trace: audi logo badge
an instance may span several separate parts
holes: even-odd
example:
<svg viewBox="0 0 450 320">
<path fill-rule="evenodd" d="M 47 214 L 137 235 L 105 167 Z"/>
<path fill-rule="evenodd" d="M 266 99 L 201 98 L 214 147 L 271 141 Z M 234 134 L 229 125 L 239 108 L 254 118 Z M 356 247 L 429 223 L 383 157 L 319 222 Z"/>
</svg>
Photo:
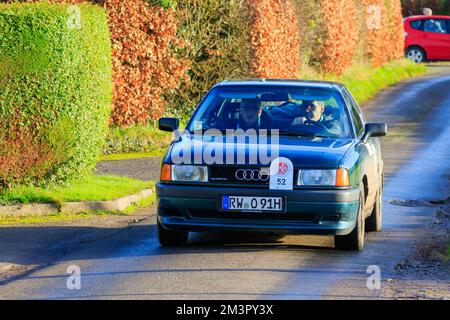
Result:
<svg viewBox="0 0 450 320">
<path fill-rule="evenodd" d="M 251 170 L 253 169 L 240 169 L 236 171 L 235 176 L 237 180 L 242 181 L 261 181 L 265 182 L 269 180 L 270 176 L 269 170 L 261 169 L 262 170 L 257 169 Z"/>
</svg>

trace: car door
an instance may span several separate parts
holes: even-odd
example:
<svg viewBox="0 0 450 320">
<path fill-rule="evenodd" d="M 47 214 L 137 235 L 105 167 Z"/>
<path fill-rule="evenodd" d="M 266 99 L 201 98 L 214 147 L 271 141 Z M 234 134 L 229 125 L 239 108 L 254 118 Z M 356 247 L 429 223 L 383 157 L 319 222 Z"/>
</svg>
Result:
<svg viewBox="0 0 450 320">
<path fill-rule="evenodd" d="M 450 60 L 450 26 L 447 19 L 428 18 L 424 20 L 423 27 L 423 36 L 425 45 L 429 59 L 444 60 Z"/>
<path fill-rule="evenodd" d="M 356 147 L 357 152 L 360 154 L 361 177 L 366 176 L 367 178 L 368 193 L 366 195 L 366 210 L 372 208 L 373 206 L 380 182 L 380 165 L 379 160 L 380 148 L 379 141 L 375 138 L 369 138 L 366 144 L 360 141 Z M 349 104 L 350 117 L 355 126 L 356 138 L 361 139 L 364 133 L 365 123 L 362 112 L 357 103 L 347 89 L 344 93 Z M 365 213 L 369 215 L 369 212 Z"/>
<path fill-rule="evenodd" d="M 423 34 L 424 36 L 423 27 L 423 19 L 419 19 L 413 18 L 415 19 L 408 19 L 405 25 L 406 36 L 405 41 L 406 49 L 410 46 L 416 46 L 418 45 L 424 48 L 425 48 L 424 43 Z"/>
</svg>

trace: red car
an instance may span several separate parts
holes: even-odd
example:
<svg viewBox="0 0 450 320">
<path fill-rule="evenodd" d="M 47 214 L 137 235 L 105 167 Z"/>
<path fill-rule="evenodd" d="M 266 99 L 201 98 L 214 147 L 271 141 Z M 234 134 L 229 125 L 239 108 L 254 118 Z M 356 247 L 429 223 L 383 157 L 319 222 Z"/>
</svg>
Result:
<svg viewBox="0 0 450 320">
<path fill-rule="evenodd" d="M 404 20 L 405 38 L 405 47 L 406 57 L 418 63 L 428 60 L 450 60 L 450 16 L 442 16 L 435 15 L 431 16 L 417 16 L 409 17 Z"/>
</svg>

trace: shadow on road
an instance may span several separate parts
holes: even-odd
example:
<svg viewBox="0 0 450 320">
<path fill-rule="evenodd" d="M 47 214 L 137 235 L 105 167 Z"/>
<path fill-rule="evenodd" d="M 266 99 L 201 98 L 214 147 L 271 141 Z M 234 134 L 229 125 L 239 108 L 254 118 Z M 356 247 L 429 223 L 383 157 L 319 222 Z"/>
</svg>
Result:
<svg viewBox="0 0 450 320">
<path fill-rule="evenodd" d="M 160 247 L 156 235 L 156 224 L 147 222 L 125 228 L 109 228 L 77 226 L 41 226 L 19 227 L 0 227 L 0 238 L 2 242 L 0 249 L 0 263 L 20 265 L 47 265 L 52 261 L 62 261 L 69 259 L 96 260 L 118 255 L 127 256 L 189 254 L 202 254 L 220 252 L 253 252 L 265 250 L 299 251 L 312 250 L 334 250 L 332 240 L 327 242 L 332 246 L 323 246 L 323 237 L 317 237 L 316 242 L 302 242 L 302 236 L 286 236 L 282 234 L 243 232 L 223 232 L 191 233 L 188 247 Z M 130 247 L 138 247 L 137 251 L 120 249 Z M 145 250 L 139 244 L 147 248 Z M 72 256 L 75 251 L 76 257 Z"/>
</svg>

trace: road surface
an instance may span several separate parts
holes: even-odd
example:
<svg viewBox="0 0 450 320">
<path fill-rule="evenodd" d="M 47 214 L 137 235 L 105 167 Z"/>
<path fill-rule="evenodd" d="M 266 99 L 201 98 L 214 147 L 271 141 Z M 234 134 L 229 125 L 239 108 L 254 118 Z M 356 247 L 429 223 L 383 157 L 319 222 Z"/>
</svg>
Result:
<svg viewBox="0 0 450 320">
<path fill-rule="evenodd" d="M 384 202 L 383 232 L 367 234 L 364 250 L 360 252 L 347 252 L 334 250 L 332 237 L 237 234 L 192 234 L 188 248 L 161 248 L 156 240 L 155 215 L 149 215 L 141 222 L 119 230 L 103 238 L 76 245 L 71 252 L 30 273 L 0 285 L 0 299 L 234 299 L 326 299 L 373 298 L 377 299 L 393 297 L 391 282 L 397 275 L 397 267 L 415 252 L 416 248 L 424 241 L 431 241 L 429 226 L 435 218 L 436 204 L 442 204 L 449 197 L 450 129 L 450 74 L 443 73 L 405 83 L 386 90 L 364 107 L 367 120 L 388 122 L 391 134 L 382 141 L 386 172 Z M 81 290 L 67 289 L 67 266 L 78 266 L 81 271 Z M 380 289 L 367 289 L 368 266 L 380 268 L 382 282 Z M 450 298 L 449 273 L 445 273 L 435 281 Z"/>
</svg>

